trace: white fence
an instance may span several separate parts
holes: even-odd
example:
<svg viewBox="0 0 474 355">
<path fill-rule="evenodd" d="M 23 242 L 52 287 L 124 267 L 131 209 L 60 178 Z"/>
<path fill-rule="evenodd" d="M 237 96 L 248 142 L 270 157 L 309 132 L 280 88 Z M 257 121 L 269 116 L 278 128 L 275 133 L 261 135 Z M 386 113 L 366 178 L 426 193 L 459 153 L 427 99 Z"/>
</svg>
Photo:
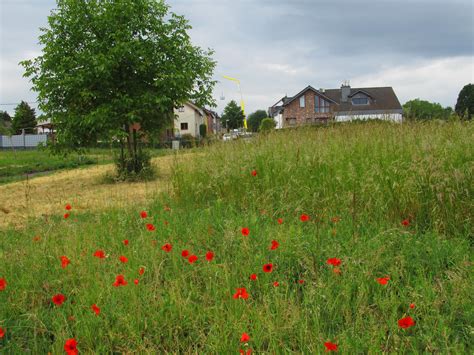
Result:
<svg viewBox="0 0 474 355">
<path fill-rule="evenodd" d="M 47 139 L 47 134 L 25 134 L 23 135 L 16 135 L 8 136 L 0 135 L 0 148 L 33 148 L 37 147 L 39 143 L 46 143 Z"/>
</svg>

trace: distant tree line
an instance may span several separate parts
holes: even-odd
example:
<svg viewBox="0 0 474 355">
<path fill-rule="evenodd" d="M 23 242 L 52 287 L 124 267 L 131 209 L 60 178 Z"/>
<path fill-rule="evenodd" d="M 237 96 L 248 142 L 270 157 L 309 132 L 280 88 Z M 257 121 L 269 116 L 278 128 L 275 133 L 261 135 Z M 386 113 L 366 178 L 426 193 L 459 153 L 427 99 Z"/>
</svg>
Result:
<svg viewBox="0 0 474 355">
<path fill-rule="evenodd" d="M 406 102 L 403 106 L 403 114 L 406 119 L 411 120 L 428 120 L 437 119 L 446 120 L 452 117 L 458 117 L 462 119 L 470 120 L 474 114 L 474 84 L 468 84 L 463 87 L 458 96 L 454 111 L 451 107 L 444 107 L 438 103 L 434 103 L 417 98 Z"/>
</svg>

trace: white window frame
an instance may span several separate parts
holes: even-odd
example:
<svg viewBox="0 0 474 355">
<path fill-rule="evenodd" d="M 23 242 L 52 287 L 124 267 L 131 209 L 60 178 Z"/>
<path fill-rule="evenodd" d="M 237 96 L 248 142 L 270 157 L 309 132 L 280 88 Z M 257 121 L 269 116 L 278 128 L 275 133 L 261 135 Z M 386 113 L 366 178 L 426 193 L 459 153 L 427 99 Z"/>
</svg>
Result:
<svg viewBox="0 0 474 355">
<path fill-rule="evenodd" d="M 305 106 L 305 95 L 302 95 L 299 99 L 300 104 L 300 108 L 304 108 Z"/>
</svg>

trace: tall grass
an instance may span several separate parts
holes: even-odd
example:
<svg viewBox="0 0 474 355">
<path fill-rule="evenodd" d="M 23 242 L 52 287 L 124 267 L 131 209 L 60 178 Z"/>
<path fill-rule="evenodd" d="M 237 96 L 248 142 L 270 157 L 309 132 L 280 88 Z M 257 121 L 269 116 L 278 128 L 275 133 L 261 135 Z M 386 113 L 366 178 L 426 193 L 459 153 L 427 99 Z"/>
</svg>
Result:
<svg viewBox="0 0 474 355">
<path fill-rule="evenodd" d="M 203 205 L 223 200 L 242 211 L 267 209 L 273 213 L 308 211 L 321 216 L 345 213 L 355 228 L 359 228 L 362 221 L 366 223 L 391 222 L 395 227 L 403 218 L 409 218 L 419 231 L 433 230 L 446 235 L 466 235 L 472 225 L 474 152 L 472 145 L 474 134 L 472 124 L 453 123 L 449 124 L 407 124 L 365 123 L 335 126 L 324 129 L 303 128 L 291 131 L 276 132 L 270 137 L 262 136 L 253 145 L 245 141 L 234 144 L 224 144 L 195 159 L 193 166 L 178 166 L 175 176 L 175 190 L 184 202 Z M 257 169 L 258 178 L 254 179 L 250 174 L 251 169 Z"/>
<path fill-rule="evenodd" d="M 114 352 L 228 354 L 250 349 L 257 353 L 324 353 L 326 340 L 338 344 L 340 353 L 412 353 L 417 352 L 470 353 L 473 346 L 472 227 L 473 125 L 463 123 L 392 125 L 372 123 L 278 132 L 254 141 L 214 145 L 195 155 L 193 161 L 174 166 L 173 193 L 161 196 L 146 208 L 150 216 L 142 220 L 137 209 L 116 209 L 95 213 L 75 213 L 74 206 L 68 219 L 62 218 L 62 205 L 47 225 L 33 221 L 22 230 L 5 230 L 0 238 L 0 276 L 8 281 L 7 289 L 0 291 L 0 326 L 7 331 L 0 341 L 1 353 L 60 353 L 67 338 L 75 337 L 80 352 Z M 396 321 L 409 314 L 417 324 L 409 329 L 400 329 Z M 60 308 L 51 304 L 51 297 L 59 292 L 66 294 L 67 300 Z M 117 274 L 123 274 L 129 285 L 118 288 L 111 286 Z M 239 287 L 246 287 L 250 297 L 246 300 L 231 297 Z M 330 257 L 341 258 L 340 274 L 325 262 Z M 185 248 L 200 258 L 192 265 L 180 253 Z M 100 260 L 91 256 L 97 248 L 105 250 L 109 258 Z M 62 270 L 59 256 L 68 255 L 72 264 Z M 269 261 L 275 265 L 273 273 L 262 273 L 262 266 Z M 248 344 L 238 342 L 243 331 L 251 335 Z M 388 275 L 389 283 L 382 287 L 375 279 Z M 174 246 L 169 254 L 159 248 L 167 242 Z M 209 263 L 203 256 L 211 249 L 216 257 Z M 102 310 L 97 317 L 90 308 L 95 302 Z M 281 243 L 277 250 L 269 250 L 272 239 Z M 248 238 L 241 235 L 242 226 L 251 229 Z M 145 223 L 155 223 L 156 231 L 147 231 Z M 130 261 L 123 265 L 117 258 L 125 254 Z M 300 222 L 301 213 L 309 214 L 309 222 Z M 253 282 L 248 276 L 254 272 L 259 277 Z M 137 273 L 140 267 L 147 269 L 142 277 Z M 409 219 L 409 226 L 400 225 L 403 219 Z"/>
</svg>

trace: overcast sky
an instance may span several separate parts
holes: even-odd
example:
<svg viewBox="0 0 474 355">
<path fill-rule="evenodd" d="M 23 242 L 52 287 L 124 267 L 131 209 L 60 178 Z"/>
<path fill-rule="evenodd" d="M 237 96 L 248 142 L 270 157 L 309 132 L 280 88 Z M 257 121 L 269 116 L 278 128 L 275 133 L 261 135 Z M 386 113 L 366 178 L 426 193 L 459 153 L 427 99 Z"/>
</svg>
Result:
<svg viewBox="0 0 474 355">
<path fill-rule="evenodd" d="M 445 106 L 453 106 L 463 85 L 474 82 L 474 12 L 472 0 L 288 0 L 168 0 L 173 12 L 187 16 L 193 28 L 191 34 L 194 43 L 202 47 L 214 49 L 218 64 L 215 71 L 215 79 L 221 81 L 216 85 L 215 96 L 219 113 L 230 99 L 239 100 L 237 85 L 222 78 L 224 74 L 240 79 L 247 113 L 260 109 L 266 109 L 285 95 L 292 96 L 308 85 L 318 88 L 338 88 L 344 80 L 350 80 L 352 87 L 392 86 L 402 104 L 406 101 L 415 98 L 438 102 Z M 13 113 L 14 106 L 5 105 L 23 100 L 35 102 L 36 96 L 28 80 L 22 77 L 23 71 L 17 62 L 39 55 L 42 51 L 38 44 L 39 27 L 46 26 L 48 13 L 55 7 L 55 0 L 0 0 L 0 109 Z M 225 100 L 220 100 L 223 93 Z"/>
</svg>

